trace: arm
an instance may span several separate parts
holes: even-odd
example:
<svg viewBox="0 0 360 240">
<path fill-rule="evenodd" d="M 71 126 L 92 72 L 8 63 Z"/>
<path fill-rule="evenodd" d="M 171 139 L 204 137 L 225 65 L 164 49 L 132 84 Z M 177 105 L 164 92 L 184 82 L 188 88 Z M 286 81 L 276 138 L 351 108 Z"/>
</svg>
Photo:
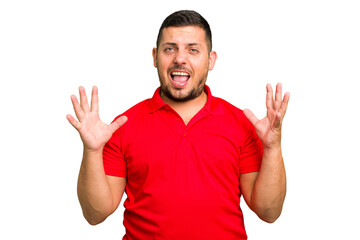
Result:
<svg viewBox="0 0 360 240">
<path fill-rule="evenodd" d="M 117 209 L 121 201 L 126 185 L 126 178 L 109 176 L 105 175 L 102 163 L 102 152 L 96 153 L 88 152 L 84 150 L 83 158 L 78 179 L 78 184 L 77 189 L 79 201 L 85 218 L 92 226 L 102 222 Z"/>
<path fill-rule="evenodd" d="M 93 87 L 91 105 L 91 110 L 89 107 L 85 91 L 83 87 L 79 87 L 80 99 L 80 105 L 74 94 L 71 98 L 75 113 L 78 121 L 71 115 L 67 115 L 67 119 L 71 124 L 79 133 L 84 146 L 83 155 L 78 181 L 78 196 L 83 212 L 85 218 L 92 226 L 103 221 L 116 210 L 120 202 L 125 189 L 126 179 L 108 176 L 105 175 L 102 156 L 103 149 L 106 143 L 115 131 L 126 122 L 127 117 L 121 117 L 109 125 L 102 122 L 99 117 L 98 110 L 98 91 L 96 87 Z"/>
<path fill-rule="evenodd" d="M 281 84 L 277 84 L 275 96 L 275 102 L 273 98 L 273 92 L 271 86 L 267 84 L 267 99 L 266 97 L 267 116 L 259 121 L 250 110 L 243 110 L 246 116 L 255 127 L 257 133 L 263 145 L 263 156 L 260 170 L 259 172 L 243 174 L 240 175 L 240 186 L 245 200 L 251 209 L 263 220 L 267 222 L 274 222 L 280 216 L 286 192 L 286 176 L 281 149 L 281 129 L 282 123 L 287 107 L 290 95 L 286 93 L 282 101 L 282 88 Z"/>
</svg>

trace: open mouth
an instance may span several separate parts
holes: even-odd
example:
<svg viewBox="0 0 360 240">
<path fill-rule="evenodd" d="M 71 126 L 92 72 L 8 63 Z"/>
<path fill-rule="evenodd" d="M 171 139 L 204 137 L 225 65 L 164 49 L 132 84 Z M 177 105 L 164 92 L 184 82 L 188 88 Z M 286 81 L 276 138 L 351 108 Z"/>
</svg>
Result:
<svg viewBox="0 0 360 240">
<path fill-rule="evenodd" d="M 180 88 L 185 86 L 190 78 L 190 74 L 186 73 L 187 72 L 178 71 L 174 71 L 170 73 L 172 81 L 172 82 L 175 87 L 180 87 Z"/>
</svg>

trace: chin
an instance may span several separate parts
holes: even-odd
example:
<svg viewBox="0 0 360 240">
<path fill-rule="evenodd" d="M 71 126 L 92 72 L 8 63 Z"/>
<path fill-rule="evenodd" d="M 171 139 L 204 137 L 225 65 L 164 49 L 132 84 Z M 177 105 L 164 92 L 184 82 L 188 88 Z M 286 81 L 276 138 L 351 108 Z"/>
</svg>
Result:
<svg viewBox="0 0 360 240">
<path fill-rule="evenodd" d="M 196 89 L 194 88 L 190 90 L 181 89 L 183 90 L 168 91 L 170 90 L 166 89 L 163 92 L 166 97 L 174 101 L 179 102 L 185 102 L 196 98 L 200 96 L 202 92 L 203 91 L 196 91 Z"/>
</svg>

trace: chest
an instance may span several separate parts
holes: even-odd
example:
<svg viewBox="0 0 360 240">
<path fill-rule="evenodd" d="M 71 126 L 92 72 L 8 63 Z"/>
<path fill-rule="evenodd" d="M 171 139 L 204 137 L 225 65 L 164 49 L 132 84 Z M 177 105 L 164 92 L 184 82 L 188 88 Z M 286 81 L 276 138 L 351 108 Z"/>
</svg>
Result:
<svg viewBox="0 0 360 240">
<path fill-rule="evenodd" d="M 224 125 L 215 124 L 208 116 L 205 116 L 194 123 L 185 125 L 181 118 L 172 117 L 168 118 L 155 117 L 150 116 L 146 121 L 142 120 L 142 124 L 135 128 L 130 132 L 126 132 L 124 136 L 123 150 L 127 168 L 127 176 L 129 181 L 139 183 L 140 187 L 148 182 L 161 184 L 165 182 L 171 185 L 177 185 L 181 184 L 186 190 L 195 187 L 194 184 L 200 184 L 196 188 L 206 185 L 223 184 L 238 182 L 239 176 L 239 158 L 241 142 L 241 138 L 234 132 L 234 128 Z M 195 183 L 190 179 L 197 179 Z"/>
</svg>

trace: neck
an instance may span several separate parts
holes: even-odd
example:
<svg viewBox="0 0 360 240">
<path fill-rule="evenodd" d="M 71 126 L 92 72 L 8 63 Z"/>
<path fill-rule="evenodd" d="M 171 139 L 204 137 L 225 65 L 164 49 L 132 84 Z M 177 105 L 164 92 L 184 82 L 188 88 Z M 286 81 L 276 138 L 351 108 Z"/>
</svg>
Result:
<svg viewBox="0 0 360 240">
<path fill-rule="evenodd" d="M 160 95 L 163 101 L 171 107 L 180 115 L 186 125 L 203 107 L 204 107 L 207 101 L 207 95 L 204 90 L 199 97 L 183 102 L 179 102 L 171 100 L 162 93 Z"/>
</svg>

